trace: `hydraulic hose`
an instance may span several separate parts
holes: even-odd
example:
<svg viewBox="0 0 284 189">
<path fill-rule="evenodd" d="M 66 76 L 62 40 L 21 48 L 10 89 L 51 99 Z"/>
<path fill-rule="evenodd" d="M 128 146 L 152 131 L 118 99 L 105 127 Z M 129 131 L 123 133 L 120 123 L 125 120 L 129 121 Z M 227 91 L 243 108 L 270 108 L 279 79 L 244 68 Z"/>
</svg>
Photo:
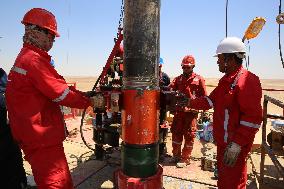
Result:
<svg viewBox="0 0 284 189">
<path fill-rule="evenodd" d="M 83 134 L 83 128 L 84 120 L 86 112 L 86 109 L 84 109 L 82 115 L 80 126 L 80 135 L 84 144 L 90 149 L 94 151 L 96 150 L 90 146 L 86 141 Z M 93 92 L 96 88 L 101 78 L 101 74 L 96 81 L 95 85 L 93 86 L 92 90 Z"/>
</svg>

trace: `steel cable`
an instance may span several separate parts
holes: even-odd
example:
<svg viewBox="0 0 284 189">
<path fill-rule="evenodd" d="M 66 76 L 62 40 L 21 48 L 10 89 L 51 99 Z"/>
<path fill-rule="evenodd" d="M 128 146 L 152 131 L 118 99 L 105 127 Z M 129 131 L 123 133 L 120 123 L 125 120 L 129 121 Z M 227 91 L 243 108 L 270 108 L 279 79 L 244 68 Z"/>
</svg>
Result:
<svg viewBox="0 0 284 189">
<path fill-rule="evenodd" d="M 277 24 L 279 25 L 278 28 L 278 38 L 279 52 L 282 65 L 283 69 L 284 67 L 284 63 L 282 54 L 281 41 L 281 24 Z M 279 16 L 281 13 L 281 1 L 283 0 L 280 0 L 279 5 Z"/>
</svg>

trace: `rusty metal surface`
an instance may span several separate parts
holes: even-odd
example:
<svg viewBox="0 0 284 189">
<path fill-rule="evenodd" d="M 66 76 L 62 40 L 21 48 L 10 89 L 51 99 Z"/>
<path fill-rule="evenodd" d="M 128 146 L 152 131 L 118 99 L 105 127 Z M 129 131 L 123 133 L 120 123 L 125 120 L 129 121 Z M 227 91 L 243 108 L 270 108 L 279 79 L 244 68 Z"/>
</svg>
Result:
<svg viewBox="0 0 284 189">
<path fill-rule="evenodd" d="M 124 107 L 122 113 L 122 138 L 125 143 L 132 144 L 142 144 L 140 145 L 148 144 L 152 144 L 157 142 L 159 137 L 158 126 L 159 110 L 158 112 L 159 102 L 159 91 L 155 90 L 124 90 L 123 95 Z"/>
</svg>

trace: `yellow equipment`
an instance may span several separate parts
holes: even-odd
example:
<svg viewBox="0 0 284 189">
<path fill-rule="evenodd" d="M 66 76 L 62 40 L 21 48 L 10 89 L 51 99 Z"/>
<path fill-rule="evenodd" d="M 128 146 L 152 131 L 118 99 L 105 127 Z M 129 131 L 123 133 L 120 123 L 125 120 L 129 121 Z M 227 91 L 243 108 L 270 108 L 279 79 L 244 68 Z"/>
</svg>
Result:
<svg viewBox="0 0 284 189">
<path fill-rule="evenodd" d="M 256 17 L 250 24 L 245 33 L 242 40 L 244 42 L 246 39 L 249 40 L 256 37 L 259 34 L 263 27 L 266 22 L 266 21 L 264 18 L 260 17 Z"/>
</svg>

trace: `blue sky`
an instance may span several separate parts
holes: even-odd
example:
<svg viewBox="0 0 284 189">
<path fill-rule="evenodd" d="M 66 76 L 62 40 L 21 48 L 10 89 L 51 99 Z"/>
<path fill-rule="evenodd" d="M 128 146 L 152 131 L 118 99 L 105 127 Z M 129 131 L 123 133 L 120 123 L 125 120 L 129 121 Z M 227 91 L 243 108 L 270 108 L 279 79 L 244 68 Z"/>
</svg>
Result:
<svg viewBox="0 0 284 189">
<path fill-rule="evenodd" d="M 20 22 L 24 14 L 30 9 L 34 7 L 41 7 L 49 10 L 54 13 L 57 19 L 59 30 L 61 37 L 56 39 L 53 49 L 49 52 L 54 58 L 58 72 L 63 75 L 74 76 L 95 76 L 99 75 L 114 44 L 113 38 L 116 36 L 120 12 L 121 0 L 24 0 L 11 0 L 7 1 L 1 0 L 0 13 L 0 34 L 3 38 L 0 39 L 0 65 L 8 72 L 12 66 L 17 55 L 22 45 L 22 38 L 24 31 L 24 27 Z M 213 56 L 218 44 L 225 36 L 225 0 L 161 0 L 160 51 L 165 63 L 164 70 L 171 76 L 178 76 L 181 72 L 180 63 L 182 58 L 187 54 L 194 54 L 197 64 L 194 71 L 205 77 L 221 77 L 222 75 L 218 70 L 216 60 Z M 247 27 L 254 17 L 259 16 L 265 17 L 267 22 L 262 31 L 258 37 L 250 41 L 250 70 L 263 79 L 273 78 L 284 79 L 284 70 L 281 64 L 278 46 L 278 26 L 275 20 L 278 13 L 279 0 L 229 0 L 228 15 L 228 36 L 233 36 L 242 37 Z M 284 24 L 281 29 L 283 48 L 284 44 Z"/>
</svg>

